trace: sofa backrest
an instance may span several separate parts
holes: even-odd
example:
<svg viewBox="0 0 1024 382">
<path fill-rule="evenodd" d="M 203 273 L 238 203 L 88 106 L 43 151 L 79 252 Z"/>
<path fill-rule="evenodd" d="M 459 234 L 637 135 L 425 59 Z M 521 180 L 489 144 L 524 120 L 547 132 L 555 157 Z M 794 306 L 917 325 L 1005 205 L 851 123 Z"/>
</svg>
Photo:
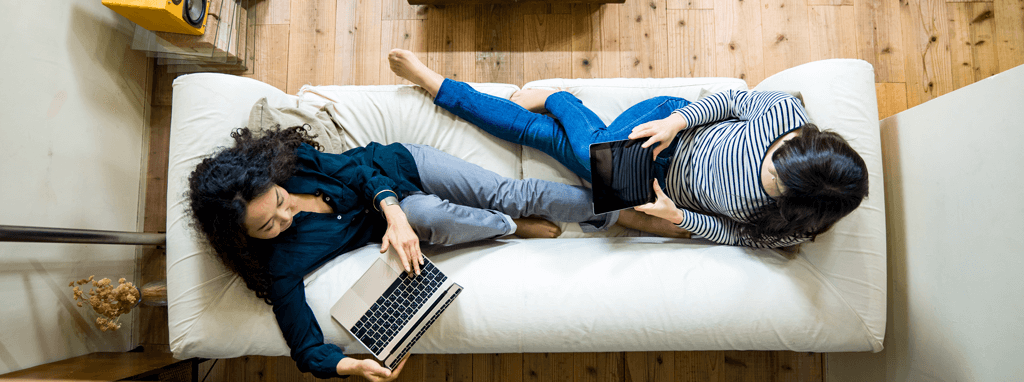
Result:
<svg viewBox="0 0 1024 382">
<path fill-rule="evenodd" d="M 365 145 L 371 142 L 388 143 L 400 142 L 429 145 L 507 177 L 522 178 L 521 153 L 520 146 L 501 140 L 462 120 L 434 105 L 428 94 L 422 88 L 404 85 L 358 86 L 307 86 L 298 91 L 299 107 L 314 112 L 324 108 L 357 145 Z M 478 91 L 503 98 L 509 98 L 518 88 L 512 84 L 472 84 Z"/>
</svg>

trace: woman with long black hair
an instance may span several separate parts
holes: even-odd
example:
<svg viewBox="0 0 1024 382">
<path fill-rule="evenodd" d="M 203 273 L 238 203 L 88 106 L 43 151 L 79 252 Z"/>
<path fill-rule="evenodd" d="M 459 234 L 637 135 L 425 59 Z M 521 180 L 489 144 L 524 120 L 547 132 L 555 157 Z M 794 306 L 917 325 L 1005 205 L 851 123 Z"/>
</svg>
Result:
<svg viewBox="0 0 1024 382">
<path fill-rule="evenodd" d="M 398 143 L 387 145 L 374 143 L 338 154 L 323 153 L 302 126 L 258 132 L 240 129 L 231 134 L 235 144 L 204 159 L 189 176 L 189 209 L 196 229 L 211 245 L 218 258 L 261 298 L 271 304 L 279 325 L 299 369 L 322 378 L 353 374 L 375 381 L 395 379 L 403 366 L 391 372 L 369 359 L 359 360 L 346 357 L 338 346 L 324 343 L 323 335 L 305 298 L 303 277 L 325 263 L 373 240 L 381 240 L 381 253 L 393 246 L 407 272 L 418 274 L 423 263 L 420 241 L 448 245 L 512 234 L 522 237 L 555 237 L 561 232 L 551 221 L 578 222 L 584 231 L 603 230 L 615 222 L 615 214 L 593 215 L 587 189 L 534 179 L 509 179 L 428 146 Z"/>
</svg>

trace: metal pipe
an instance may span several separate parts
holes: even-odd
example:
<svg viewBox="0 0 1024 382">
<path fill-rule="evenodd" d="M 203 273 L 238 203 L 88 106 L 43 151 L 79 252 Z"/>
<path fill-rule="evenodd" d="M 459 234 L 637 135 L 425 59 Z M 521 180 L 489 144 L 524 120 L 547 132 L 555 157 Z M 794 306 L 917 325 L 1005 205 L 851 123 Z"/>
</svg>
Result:
<svg viewBox="0 0 1024 382">
<path fill-rule="evenodd" d="M 35 242 L 58 243 L 107 244 L 140 245 L 164 245 L 166 241 L 166 235 L 162 233 L 152 233 L 74 229 L 0 225 L 0 242 Z"/>
</svg>

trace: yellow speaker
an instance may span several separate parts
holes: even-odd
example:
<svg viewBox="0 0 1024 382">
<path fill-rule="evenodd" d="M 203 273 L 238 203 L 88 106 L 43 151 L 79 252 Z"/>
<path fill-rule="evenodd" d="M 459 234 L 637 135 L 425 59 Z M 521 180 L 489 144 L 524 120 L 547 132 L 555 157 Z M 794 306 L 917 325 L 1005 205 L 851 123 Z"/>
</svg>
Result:
<svg viewBox="0 0 1024 382">
<path fill-rule="evenodd" d="M 101 0 L 104 5 L 139 25 L 149 30 L 184 34 L 201 35 L 205 32 L 206 19 L 208 11 L 207 0 Z"/>
</svg>

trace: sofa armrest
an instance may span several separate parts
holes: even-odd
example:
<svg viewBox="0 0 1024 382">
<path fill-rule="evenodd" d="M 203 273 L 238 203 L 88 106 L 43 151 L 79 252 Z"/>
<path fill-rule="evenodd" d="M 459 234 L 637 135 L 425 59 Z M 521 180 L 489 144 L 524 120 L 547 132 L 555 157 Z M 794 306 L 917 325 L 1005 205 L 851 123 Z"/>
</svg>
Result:
<svg viewBox="0 0 1024 382">
<path fill-rule="evenodd" d="M 802 245 L 802 254 L 842 295 L 863 321 L 867 331 L 873 338 L 875 352 L 882 350 L 886 316 L 886 238 L 881 146 L 873 68 L 867 61 L 848 59 L 830 59 L 805 64 L 778 73 L 762 81 L 753 90 L 798 91 L 802 94 L 810 120 L 822 129 L 835 131 L 848 140 L 851 145 L 864 159 L 869 169 L 869 195 L 857 210 L 841 220 L 828 232 L 819 236 L 816 241 Z"/>
</svg>

